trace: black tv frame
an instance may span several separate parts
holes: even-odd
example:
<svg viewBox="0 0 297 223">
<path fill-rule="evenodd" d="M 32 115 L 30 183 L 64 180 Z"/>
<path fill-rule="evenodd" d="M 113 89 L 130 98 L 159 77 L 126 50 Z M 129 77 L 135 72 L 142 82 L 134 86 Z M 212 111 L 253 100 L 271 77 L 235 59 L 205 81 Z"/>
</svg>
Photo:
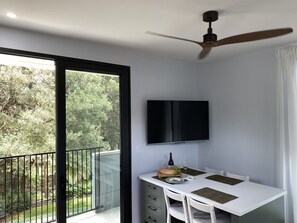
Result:
<svg viewBox="0 0 297 223">
<path fill-rule="evenodd" d="M 147 144 L 161 144 L 176 143 L 196 141 L 209 139 L 209 101 L 200 101 L 178 100 L 147 100 Z"/>
</svg>

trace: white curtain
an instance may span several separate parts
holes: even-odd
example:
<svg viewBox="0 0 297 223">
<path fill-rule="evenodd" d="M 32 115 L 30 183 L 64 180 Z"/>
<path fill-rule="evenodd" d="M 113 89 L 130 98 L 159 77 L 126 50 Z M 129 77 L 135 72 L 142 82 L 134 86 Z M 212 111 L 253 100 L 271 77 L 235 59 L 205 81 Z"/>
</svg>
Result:
<svg viewBox="0 0 297 223">
<path fill-rule="evenodd" d="M 277 80 L 277 143 L 278 153 L 277 157 L 278 173 L 278 186 L 287 190 L 287 194 L 285 198 L 285 215 L 287 223 L 297 223 L 297 46 L 279 50 L 276 53 L 278 69 Z"/>
</svg>

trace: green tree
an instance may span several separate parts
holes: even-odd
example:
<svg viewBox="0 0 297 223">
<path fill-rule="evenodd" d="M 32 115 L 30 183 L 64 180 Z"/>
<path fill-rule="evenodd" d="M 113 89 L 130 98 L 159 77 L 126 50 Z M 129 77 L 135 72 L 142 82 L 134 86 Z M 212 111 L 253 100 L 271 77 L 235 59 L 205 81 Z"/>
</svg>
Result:
<svg viewBox="0 0 297 223">
<path fill-rule="evenodd" d="M 66 80 L 66 119 L 67 149 L 88 148 L 101 146 L 108 147 L 108 143 L 104 142 L 104 136 L 101 135 L 102 129 L 102 123 L 108 121 L 108 113 L 112 108 L 111 104 L 108 100 L 107 96 L 104 92 L 104 86 L 101 84 L 102 76 L 97 74 L 67 71 Z"/>
<path fill-rule="evenodd" d="M 32 68 L 12 66 L 0 65 L 0 156 L 6 156 L 41 152 L 54 151 L 55 147 L 55 74 L 53 70 L 48 70 Z M 66 78 L 66 119 L 67 149 L 77 149 L 95 147 L 103 147 L 103 150 L 110 150 L 119 149 L 120 133 L 120 126 L 119 115 L 120 111 L 119 100 L 119 78 L 116 76 L 110 76 L 93 73 L 73 71 L 67 71 Z"/>
<path fill-rule="evenodd" d="M 55 109 L 55 103 L 54 72 L 50 70 L 45 70 L 22 67 L 0 65 L 0 133 L 1 131 L 0 140 L 0 155 L 10 156 L 11 155 L 28 153 L 28 151 L 32 152 L 51 151 L 55 150 L 55 145 L 54 141 L 55 137 L 55 117 L 54 113 Z"/>
<path fill-rule="evenodd" d="M 108 114 L 108 120 L 102 123 L 102 134 L 107 142 L 109 142 L 110 149 L 112 150 L 121 149 L 119 148 L 120 142 L 120 107 L 119 82 L 119 78 L 117 77 L 105 77 L 103 81 L 102 79 L 102 84 L 105 86 L 104 91 L 107 96 L 109 102 L 111 103 L 112 109 Z"/>
</svg>

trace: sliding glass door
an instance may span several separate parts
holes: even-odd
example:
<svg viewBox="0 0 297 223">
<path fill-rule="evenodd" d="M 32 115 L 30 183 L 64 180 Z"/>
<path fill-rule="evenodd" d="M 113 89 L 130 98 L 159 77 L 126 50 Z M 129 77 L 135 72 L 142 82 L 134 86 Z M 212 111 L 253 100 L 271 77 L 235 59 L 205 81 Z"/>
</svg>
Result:
<svg viewBox="0 0 297 223">
<path fill-rule="evenodd" d="M 66 70 L 66 152 L 66 209 L 67 216 L 75 216 L 66 220 L 71 223 L 80 214 L 80 222 L 84 222 L 82 216 L 87 216 L 86 221 L 103 222 L 116 223 L 120 223 L 120 136 L 120 114 L 119 91 L 119 77 L 116 75 L 110 75 L 106 74 L 73 70 Z M 92 214 L 83 214 L 92 210 L 94 210 Z"/>
<path fill-rule="evenodd" d="M 94 222 L 111 223 L 130 222 L 130 216 L 123 214 L 129 206 L 123 205 L 132 198 L 125 191 L 130 191 L 130 179 L 123 176 L 130 176 L 130 148 L 125 146 L 130 140 L 128 135 L 122 130 L 126 129 L 129 133 L 129 103 L 125 97 L 128 83 L 123 76 L 128 70 L 121 67 L 98 64 L 82 61 L 64 60 L 57 64 L 59 75 L 57 81 L 57 94 L 58 114 L 57 118 L 58 130 L 57 160 L 58 182 L 59 187 L 57 195 L 59 201 L 57 211 L 58 219 L 64 219 L 68 222 Z"/>
<path fill-rule="evenodd" d="M 44 55 L 34 54 L 34 58 L 29 56 L 14 56 L 9 54 L 15 54 L 22 55 L 22 52 L 0 48 L 0 52 L 7 52 L 0 55 L 0 132 L 0 222 L 57 222 L 61 223 L 72 222 L 126 223 L 131 222 L 131 192 L 130 119 L 130 83 L 128 67 L 95 62 Z M 48 59 L 35 59 L 39 57 Z"/>
<path fill-rule="evenodd" d="M 56 220 L 56 195 L 56 155 L 55 151 L 56 147 L 55 138 L 56 138 L 55 101 L 55 66 L 53 60 L 38 59 L 30 57 L 0 54 L 0 222 L 6 223 L 11 222 L 50 222 Z"/>
</svg>

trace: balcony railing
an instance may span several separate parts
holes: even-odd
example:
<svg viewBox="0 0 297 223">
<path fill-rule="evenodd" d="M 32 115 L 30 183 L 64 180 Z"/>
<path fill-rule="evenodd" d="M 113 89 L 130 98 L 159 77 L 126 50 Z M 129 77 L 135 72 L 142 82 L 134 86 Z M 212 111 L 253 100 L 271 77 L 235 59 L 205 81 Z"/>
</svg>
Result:
<svg viewBox="0 0 297 223">
<path fill-rule="evenodd" d="M 4 157 L 0 158 L 0 223 L 27 222 L 51 222 L 55 221 L 56 209 L 56 199 L 55 195 L 56 189 L 56 152 L 47 152 L 41 153 Z M 100 147 L 95 148 L 72 150 L 66 150 L 66 159 L 67 185 L 66 189 L 67 201 L 67 208 L 66 212 L 68 217 L 94 210 L 97 205 L 95 201 L 97 192 L 94 191 L 98 188 L 95 184 L 100 181 L 95 180 L 94 176 L 98 176 L 96 165 L 100 165 L 96 157 L 100 152 Z"/>
</svg>

